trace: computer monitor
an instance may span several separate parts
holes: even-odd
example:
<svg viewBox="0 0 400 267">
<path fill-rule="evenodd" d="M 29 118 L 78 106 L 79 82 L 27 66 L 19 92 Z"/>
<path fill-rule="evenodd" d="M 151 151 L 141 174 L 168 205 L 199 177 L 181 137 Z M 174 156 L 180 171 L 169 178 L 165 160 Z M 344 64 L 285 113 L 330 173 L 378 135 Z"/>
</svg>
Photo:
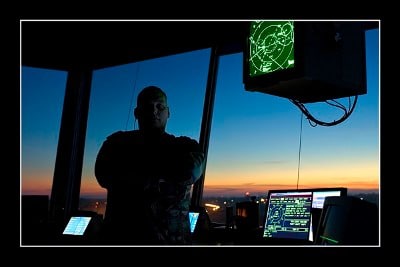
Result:
<svg viewBox="0 0 400 267">
<path fill-rule="evenodd" d="M 83 236 L 92 218 L 91 217 L 77 216 L 72 216 L 68 222 L 63 232 L 63 235 L 74 235 Z"/>
<path fill-rule="evenodd" d="M 205 208 L 201 206 L 190 206 L 189 213 L 189 218 L 190 228 L 192 239 L 193 244 L 197 245 L 198 244 L 209 244 L 210 240 L 210 237 L 211 223 L 210 219 Z"/>
<path fill-rule="evenodd" d="M 310 232 L 309 241 L 314 242 L 316 238 L 316 234 L 324 203 L 326 197 L 333 196 L 347 196 L 347 188 L 341 187 L 333 187 L 331 188 L 313 188 L 311 189 L 313 193 L 312 210 L 312 214 Z"/>
<path fill-rule="evenodd" d="M 379 217 L 378 206 L 375 204 L 353 196 L 332 196 L 326 198 L 318 228 L 315 243 L 317 245 L 379 245 Z"/>
<path fill-rule="evenodd" d="M 265 223 L 263 229 L 263 239 L 272 244 L 292 244 L 292 242 L 297 243 L 307 243 L 309 238 L 311 219 L 311 213 L 312 199 L 313 195 L 312 191 L 303 191 L 299 192 L 295 190 L 288 190 L 284 191 L 280 190 L 270 190 L 268 194 L 268 199 Z"/>
<path fill-rule="evenodd" d="M 192 233 L 194 233 L 200 213 L 201 212 L 198 212 L 190 211 L 189 214 L 190 231 Z"/>
<path fill-rule="evenodd" d="M 266 227 L 273 228 L 273 218 L 269 218 L 268 216 L 278 216 L 270 213 L 273 210 L 285 205 L 284 203 L 290 201 L 290 197 L 286 200 L 281 196 L 291 196 L 294 198 L 302 193 L 307 193 L 311 192 L 312 194 L 310 210 L 310 216 L 308 219 L 308 215 L 302 214 L 306 220 L 309 228 L 306 233 L 302 228 L 303 234 L 296 233 L 291 236 L 287 233 L 276 233 L 274 237 L 271 236 L 275 242 L 277 237 L 285 242 L 287 242 L 293 239 L 303 240 L 305 244 L 311 244 L 315 241 L 317 229 L 321 215 L 324 203 L 326 197 L 331 196 L 347 196 L 347 188 L 343 187 L 331 187 L 329 188 L 319 188 L 297 189 L 270 190 L 268 193 L 264 224 L 263 238 L 266 239 L 266 235 L 269 235 L 268 230 L 266 233 Z M 308 204 L 308 202 L 299 202 L 300 207 L 303 205 Z M 308 212 L 308 205 L 306 209 L 302 209 Z M 283 202 L 283 204 L 279 204 L 279 202 Z M 295 230 L 299 232 L 299 229 Z M 307 238 L 305 235 L 307 232 Z M 283 239 L 284 235 L 286 239 Z"/>
<path fill-rule="evenodd" d="M 366 84 L 365 51 L 365 34 L 362 22 L 348 21 L 290 21 L 256 20 L 249 22 L 244 50 L 243 65 L 243 78 L 244 86 L 247 91 L 260 92 L 287 98 L 304 103 L 309 103 L 350 96 L 365 94 L 367 89 Z"/>
<path fill-rule="evenodd" d="M 70 216 L 68 220 L 64 222 L 60 230 L 59 243 L 65 245 L 70 245 L 95 244 L 98 240 L 101 230 L 103 223 L 102 215 L 95 213 L 97 212 L 79 210 L 75 212 Z"/>
</svg>

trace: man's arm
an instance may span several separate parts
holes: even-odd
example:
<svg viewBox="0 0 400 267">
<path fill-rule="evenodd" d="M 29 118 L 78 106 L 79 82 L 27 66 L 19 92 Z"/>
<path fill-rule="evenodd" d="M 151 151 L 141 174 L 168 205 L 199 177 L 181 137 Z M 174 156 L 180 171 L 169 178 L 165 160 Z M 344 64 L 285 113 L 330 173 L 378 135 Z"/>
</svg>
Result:
<svg viewBox="0 0 400 267">
<path fill-rule="evenodd" d="M 200 152 L 190 152 L 190 155 L 192 158 L 193 165 L 191 173 L 191 183 L 194 183 L 200 178 L 204 171 L 205 164 L 205 160 L 204 153 Z"/>
<path fill-rule="evenodd" d="M 171 148 L 170 154 L 165 156 L 166 163 L 168 172 L 168 176 L 173 180 L 187 184 L 193 184 L 200 178 L 204 171 L 205 165 L 205 158 L 204 154 L 201 150 L 201 148 L 197 141 L 186 137 L 178 137 L 176 142 Z"/>
<path fill-rule="evenodd" d="M 115 148 L 115 141 L 114 143 L 115 138 L 119 138 L 121 136 L 121 132 L 117 132 L 109 136 L 103 143 L 97 155 L 94 170 L 96 178 L 101 187 L 105 188 L 109 188 L 111 184 L 111 177 L 116 175 L 114 166 L 115 164 L 114 152 Z"/>
<path fill-rule="evenodd" d="M 107 146 L 106 140 L 101 147 L 97 155 L 95 165 L 94 172 L 97 180 L 101 187 L 105 188 L 109 188 L 109 183 L 110 171 L 108 166 L 110 161 L 108 157 L 109 157 L 107 151 L 109 150 Z"/>
</svg>

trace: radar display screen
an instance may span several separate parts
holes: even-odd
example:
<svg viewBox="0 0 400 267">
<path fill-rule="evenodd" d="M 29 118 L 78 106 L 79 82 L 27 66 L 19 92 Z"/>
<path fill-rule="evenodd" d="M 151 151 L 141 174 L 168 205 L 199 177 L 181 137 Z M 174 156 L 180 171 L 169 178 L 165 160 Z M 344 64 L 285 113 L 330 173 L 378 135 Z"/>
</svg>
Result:
<svg viewBox="0 0 400 267">
<path fill-rule="evenodd" d="M 252 77 L 261 75 L 285 69 L 293 68 L 295 63 L 294 56 L 294 21 L 253 21 L 250 26 L 249 43 L 249 75 Z"/>
</svg>

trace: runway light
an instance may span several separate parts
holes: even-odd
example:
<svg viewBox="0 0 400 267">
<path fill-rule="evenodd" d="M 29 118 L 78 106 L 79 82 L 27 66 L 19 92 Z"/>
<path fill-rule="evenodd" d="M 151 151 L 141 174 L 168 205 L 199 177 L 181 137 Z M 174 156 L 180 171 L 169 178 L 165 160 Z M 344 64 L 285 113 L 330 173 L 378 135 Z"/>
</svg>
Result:
<svg viewBox="0 0 400 267">
<path fill-rule="evenodd" d="M 220 206 L 213 204 L 205 203 L 205 206 L 212 208 L 213 211 L 215 211 L 221 208 L 220 207 Z"/>
</svg>

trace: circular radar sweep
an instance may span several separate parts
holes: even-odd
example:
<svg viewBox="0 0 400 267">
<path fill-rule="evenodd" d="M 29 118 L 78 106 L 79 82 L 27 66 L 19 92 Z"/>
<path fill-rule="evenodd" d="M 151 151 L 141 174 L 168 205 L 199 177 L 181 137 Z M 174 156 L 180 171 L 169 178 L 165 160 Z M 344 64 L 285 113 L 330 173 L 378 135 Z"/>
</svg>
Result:
<svg viewBox="0 0 400 267">
<path fill-rule="evenodd" d="M 249 53 L 250 75 L 255 76 L 293 67 L 294 67 L 294 26 L 293 21 L 256 21 L 251 25 L 249 40 Z"/>
</svg>

